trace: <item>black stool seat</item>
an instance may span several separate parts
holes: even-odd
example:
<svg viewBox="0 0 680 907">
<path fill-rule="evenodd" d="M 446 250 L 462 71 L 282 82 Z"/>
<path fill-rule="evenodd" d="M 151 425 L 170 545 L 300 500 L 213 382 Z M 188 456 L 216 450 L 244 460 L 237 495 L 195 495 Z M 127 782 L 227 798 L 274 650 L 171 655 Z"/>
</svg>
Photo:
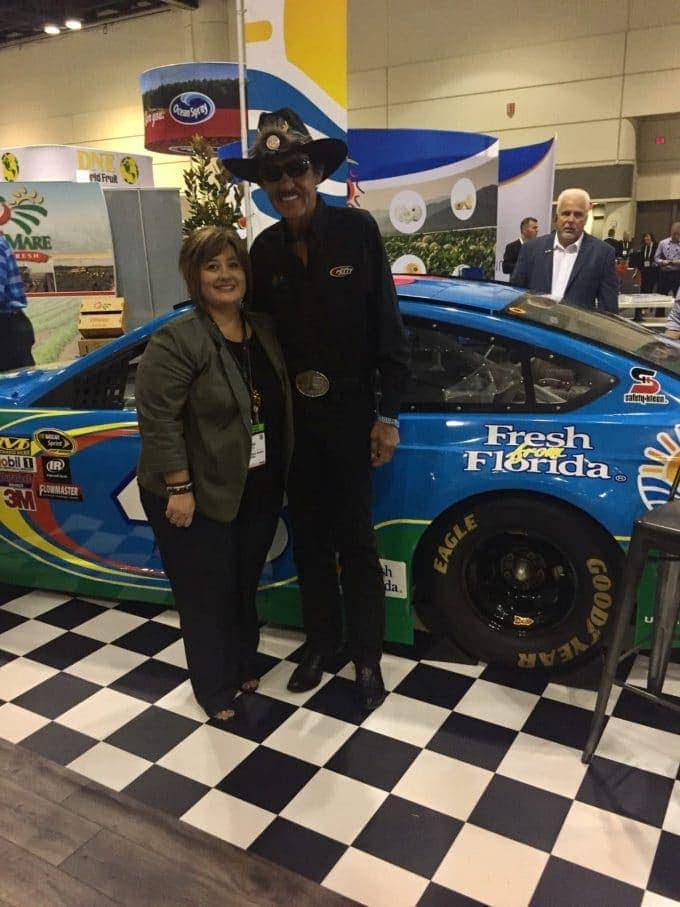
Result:
<svg viewBox="0 0 680 907">
<path fill-rule="evenodd" d="M 582 755 L 582 762 L 589 762 L 599 742 L 605 722 L 605 710 L 613 684 L 656 703 L 680 712 L 680 707 L 664 698 L 661 694 L 671 652 L 674 632 L 680 609 L 680 558 L 680 530 L 680 501 L 673 500 L 635 520 L 621 585 L 621 600 L 615 615 L 611 639 L 607 651 L 604 668 L 588 739 Z M 643 647 L 639 645 L 627 652 L 623 652 L 625 634 L 637 602 L 637 593 L 650 549 L 658 550 L 661 555 L 656 586 L 649 672 L 646 691 L 616 679 L 616 670 L 620 660 Z M 674 483 L 673 494 L 677 485 L 677 478 Z"/>
</svg>

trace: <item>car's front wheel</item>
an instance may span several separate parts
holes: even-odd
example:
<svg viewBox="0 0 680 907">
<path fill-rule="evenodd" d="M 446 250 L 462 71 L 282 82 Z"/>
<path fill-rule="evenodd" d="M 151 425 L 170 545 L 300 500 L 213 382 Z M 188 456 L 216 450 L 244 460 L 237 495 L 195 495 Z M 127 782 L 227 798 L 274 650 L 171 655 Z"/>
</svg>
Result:
<svg viewBox="0 0 680 907">
<path fill-rule="evenodd" d="M 611 615 L 624 554 L 611 536 L 587 516 L 541 497 L 510 495 L 486 499 L 450 509 L 433 523 L 424 542 L 421 565 L 426 594 L 416 602 L 416 610 L 428 629 L 450 637 L 464 649 L 482 660 L 529 669 L 554 668 L 586 660 L 596 652 Z"/>
</svg>

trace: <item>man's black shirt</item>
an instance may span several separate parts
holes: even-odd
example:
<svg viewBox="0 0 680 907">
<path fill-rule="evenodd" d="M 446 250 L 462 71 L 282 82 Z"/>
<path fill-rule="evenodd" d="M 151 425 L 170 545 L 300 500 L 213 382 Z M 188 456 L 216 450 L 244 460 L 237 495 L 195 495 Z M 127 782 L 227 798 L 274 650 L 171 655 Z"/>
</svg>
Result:
<svg viewBox="0 0 680 907">
<path fill-rule="evenodd" d="M 291 234 L 284 220 L 272 225 L 257 237 L 251 250 L 254 279 L 254 308 L 272 315 L 291 378 L 308 369 L 318 370 L 329 378 L 332 390 L 354 390 L 370 386 L 377 370 L 381 395 L 380 414 L 389 417 L 397 417 L 407 375 L 407 346 L 392 277 L 377 224 L 368 213 L 355 208 L 328 206 L 319 197 L 307 237 L 308 263 L 306 267 L 293 250 Z"/>
</svg>

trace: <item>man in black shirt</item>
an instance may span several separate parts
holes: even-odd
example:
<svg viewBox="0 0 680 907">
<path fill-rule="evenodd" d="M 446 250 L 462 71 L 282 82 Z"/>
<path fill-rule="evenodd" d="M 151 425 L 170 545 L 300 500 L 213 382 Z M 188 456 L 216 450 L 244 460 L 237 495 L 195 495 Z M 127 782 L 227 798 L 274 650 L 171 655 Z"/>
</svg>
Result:
<svg viewBox="0 0 680 907">
<path fill-rule="evenodd" d="M 300 693 L 319 685 L 325 664 L 342 642 L 343 624 L 338 575 L 339 568 L 350 653 L 356 667 L 357 691 L 363 708 L 374 709 L 384 701 L 385 691 L 379 666 L 384 632 L 384 587 L 372 519 L 371 465 L 380 467 L 390 461 L 399 442 L 398 413 L 407 373 L 407 348 L 392 278 L 377 224 L 368 213 L 349 207 L 328 207 L 317 194 L 317 186 L 345 160 L 347 146 L 338 139 L 313 140 L 295 111 L 284 109 L 260 116 L 257 137 L 248 158 L 222 160 L 229 171 L 260 184 L 282 220 L 258 235 L 251 249 L 254 278 L 254 307 L 272 315 L 294 389 L 296 444 L 287 487 L 307 640 L 304 658 L 291 677 L 287 688 Z"/>
</svg>

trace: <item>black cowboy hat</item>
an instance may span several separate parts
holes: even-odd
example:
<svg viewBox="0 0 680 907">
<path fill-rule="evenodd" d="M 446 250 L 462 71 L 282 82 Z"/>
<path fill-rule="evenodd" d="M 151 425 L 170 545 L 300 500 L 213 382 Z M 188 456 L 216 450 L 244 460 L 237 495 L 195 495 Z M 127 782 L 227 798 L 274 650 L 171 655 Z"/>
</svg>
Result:
<svg viewBox="0 0 680 907">
<path fill-rule="evenodd" d="M 273 160 L 294 150 L 303 149 L 313 163 L 320 166 L 324 180 L 337 169 L 347 156 L 347 146 L 343 140 L 328 138 L 314 140 L 300 117 L 291 108 L 284 108 L 268 113 L 262 113 L 259 118 L 256 137 L 247 158 L 227 157 L 229 146 L 218 150 L 218 156 L 227 170 L 243 179 L 258 182 L 259 166 L 263 159 Z"/>
</svg>

